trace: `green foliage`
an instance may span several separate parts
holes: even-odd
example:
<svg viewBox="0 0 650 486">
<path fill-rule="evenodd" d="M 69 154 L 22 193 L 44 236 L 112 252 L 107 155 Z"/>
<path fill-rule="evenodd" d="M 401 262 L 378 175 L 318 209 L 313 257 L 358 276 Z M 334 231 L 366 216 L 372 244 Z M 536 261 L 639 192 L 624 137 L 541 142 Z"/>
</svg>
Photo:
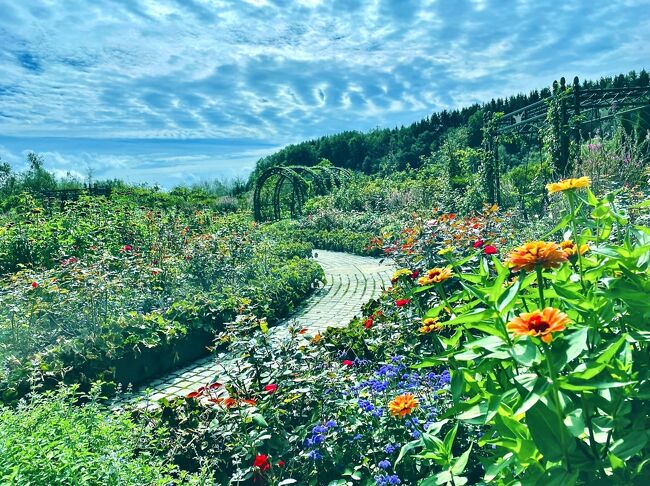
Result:
<svg viewBox="0 0 650 486">
<path fill-rule="evenodd" d="M 128 413 L 116 414 L 98 404 L 95 396 L 82 405 L 75 405 L 76 399 L 74 389 L 61 389 L 54 393 L 31 396 L 14 409 L 0 406 L 0 481 L 4 484 L 73 485 L 142 485 L 199 484 L 199 476 L 182 473 L 177 468 L 164 460 L 165 453 L 162 446 L 167 431 L 162 427 L 151 428 L 145 424 L 137 424 Z"/>
</svg>

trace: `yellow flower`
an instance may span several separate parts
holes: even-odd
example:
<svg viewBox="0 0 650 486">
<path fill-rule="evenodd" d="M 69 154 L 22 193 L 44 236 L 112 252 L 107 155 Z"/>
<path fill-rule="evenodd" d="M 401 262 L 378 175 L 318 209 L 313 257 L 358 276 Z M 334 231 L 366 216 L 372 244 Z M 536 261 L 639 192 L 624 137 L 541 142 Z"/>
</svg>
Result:
<svg viewBox="0 0 650 486">
<path fill-rule="evenodd" d="M 427 277 L 432 280 L 436 283 L 441 283 L 446 280 L 452 277 L 453 273 L 450 267 L 441 268 L 437 267 L 427 271 Z"/>
<path fill-rule="evenodd" d="M 417 408 L 419 404 L 417 399 L 413 395 L 409 393 L 405 393 L 396 397 L 389 403 L 389 407 L 390 413 L 394 416 L 398 416 L 403 417 L 410 414 Z"/>
<path fill-rule="evenodd" d="M 400 269 L 396 271 L 395 271 L 391 279 L 391 280 L 394 284 L 400 277 L 406 276 L 410 276 L 412 272 L 408 269 Z"/>
<path fill-rule="evenodd" d="M 518 335 L 526 335 L 539 337 L 546 343 L 552 342 L 552 333 L 564 330 L 569 320 L 568 316 L 559 310 L 551 307 L 548 307 L 541 311 L 537 309 L 531 313 L 522 313 L 507 324 L 507 330 Z"/>
<path fill-rule="evenodd" d="M 550 195 L 551 194 L 564 191 L 576 189 L 589 187 L 591 182 L 589 177 L 585 176 L 584 177 L 576 178 L 565 179 L 555 183 L 549 183 L 546 187 Z"/>
<path fill-rule="evenodd" d="M 515 271 L 525 270 L 526 271 L 531 271 L 535 270 L 537 266 L 548 269 L 558 267 L 567 260 L 567 256 L 561 249 L 559 245 L 553 242 L 536 241 L 529 242 L 513 250 L 510 254 L 506 263 Z"/>
<path fill-rule="evenodd" d="M 443 327 L 438 321 L 438 319 L 434 318 L 427 318 L 423 320 L 422 325 L 418 330 L 423 334 L 427 334 L 434 331 L 440 331 Z"/>
<path fill-rule="evenodd" d="M 444 255 L 450 253 L 454 251 L 454 247 L 452 246 L 446 246 L 446 247 L 442 249 L 437 252 L 440 255 Z"/>
<path fill-rule="evenodd" d="M 562 242 L 561 241 L 560 246 L 565 255 L 569 258 L 576 256 L 578 251 L 577 246 L 572 240 L 566 240 Z M 589 250 L 589 245 L 584 244 L 580 246 L 580 255 L 582 255 Z"/>
</svg>

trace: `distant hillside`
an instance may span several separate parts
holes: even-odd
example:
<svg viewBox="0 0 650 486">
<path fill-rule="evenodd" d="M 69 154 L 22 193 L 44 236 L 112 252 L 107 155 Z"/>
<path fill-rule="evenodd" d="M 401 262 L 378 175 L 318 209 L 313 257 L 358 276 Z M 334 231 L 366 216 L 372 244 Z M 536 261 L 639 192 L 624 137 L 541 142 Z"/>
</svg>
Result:
<svg viewBox="0 0 650 486">
<path fill-rule="evenodd" d="M 437 149 L 450 129 L 461 127 L 467 127 L 467 142 L 470 147 L 479 147 L 482 142 L 483 111 L 500 112 L 510 112 L 550 96 L 551 92 L 549 88 L 532 91 L 528 94 L 518 94 L 505 99 L 494 99 L 482 105 L 476 104 L 461 109 L 441 111 L 408 126 L 390 129 L 376 129 L 368 132 L 348 131 L 288 146 L 271 155 L 261 158 L 250 178 L 249 183 L 255 180 L 260 172 L 269 166 L 280 165 L 314 165 L 325 158 L 337 166 L 349 168 L 369 174 L 409 168 L 418 168 L 421 163 L 421 156 L 429 155 Z M 603 77 L 598 81 L 585 80 L 581 85 L 585 88 L 604 87 L 649 86 L 650 77 L 645 69 L 638 73 L 632 71 L 626 75 L 622 74 L 612 77 Z M 650 129 L 650 114 L 646 111 L 631 116 L 626 122 L 633 128 Z M 519 146 L 518 150 L 528 150 Z"/>
</svg>

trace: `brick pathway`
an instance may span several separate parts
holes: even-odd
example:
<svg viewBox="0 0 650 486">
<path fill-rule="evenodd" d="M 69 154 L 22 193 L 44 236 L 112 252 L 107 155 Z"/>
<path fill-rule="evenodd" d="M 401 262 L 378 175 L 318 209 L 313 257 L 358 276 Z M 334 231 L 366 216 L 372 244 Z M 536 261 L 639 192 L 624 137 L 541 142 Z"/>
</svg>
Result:
<svg viewBox="0 0 650 486">
<path fill-rule="evenodd" d="M 394 268 L 386 263 L 380 263 L 379 259 L 323 250 L 314 250 L 314 257 L 324 270 L 327 283 L 311 295 L 304 304 L 289 317 L 268 331 L 279 338 L 288 333 L 287 328 L 292 325 L 308 328 L 310 335 L 322 331 L 329 327 L 342 327 L 349 323 L 352 318 L 359 314 L 362 305 L 379 294 L 382 288 L 389 285 Z M 147 394 L 150 401 L 177 395 L 184 395 L 215 380 L 218 370 L 214 356 L 209 356 L 149 384 L 146 390 L 137 392 L 136 397 L 143 397 Z"/>
</svg>

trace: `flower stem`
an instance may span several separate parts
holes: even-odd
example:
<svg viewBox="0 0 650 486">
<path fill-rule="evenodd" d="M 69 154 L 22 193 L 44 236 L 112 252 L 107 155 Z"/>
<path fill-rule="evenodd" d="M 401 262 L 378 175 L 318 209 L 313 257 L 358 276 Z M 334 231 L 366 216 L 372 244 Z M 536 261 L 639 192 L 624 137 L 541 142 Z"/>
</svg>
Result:
<svg viewBox="0 0 650 486">
<path fill-rule="evenodd" d="M 537 279 L 539 296 L 540 302 L 540 308 L 543 309 L 545 308 L 544 289 L 544 285 L 542 271 L 542 267 L 538 265 L 536 268 Z"/>
<path fill-rule="evenodd" d="M 576 218 L 574 200 L 574 196 L 570 190 L 567 194 L 571 215 L 571 220 L 573 237 L 578 259 L 579 273 L 581 286 L 584 292 L 586 289 L 583 277 L 583 266 L 582 257 L 580 249 L 581 247 L 581 243 L 580 238 L 577 231 L 577 227 L 575 219 Z"/>
<path fill-rule="evenodd" d="M 556 415 L 558 420 L 558 432 L 560 435 L 560 440 L 567 470 L 570 470 L 570 465 L 566 441 L 564 422 L 557 384 L 554 370 L 552 364 L 552 360 L 549 348 L 546 344 L 542 344 L 542 351 L 546 359 L 547 368 L 551 382 L 552 397 L 556 411 Z"/>
</svg>

